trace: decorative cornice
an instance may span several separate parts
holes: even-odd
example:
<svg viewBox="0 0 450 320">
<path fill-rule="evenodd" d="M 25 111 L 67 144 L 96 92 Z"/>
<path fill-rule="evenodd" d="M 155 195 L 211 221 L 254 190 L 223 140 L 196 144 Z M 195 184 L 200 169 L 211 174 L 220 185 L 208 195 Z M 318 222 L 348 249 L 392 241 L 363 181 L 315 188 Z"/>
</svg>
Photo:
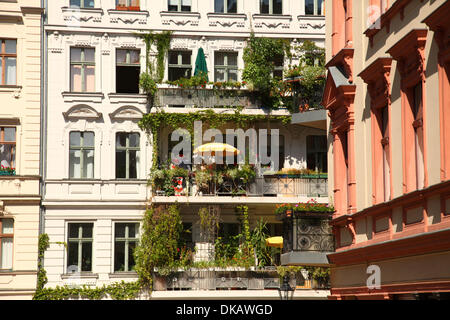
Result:
<svg viewBox="0 0 450 320">
<path fill-rule="evenodd" d="M 137 108 L 133 106 L 124 106 L 119 108 L 113 112 L 109 114 L 111 120 L 120 121 L 127 120 L 138 121 L 142 119 L 143 113 L 142 111 Z"/>
<path fill-rule="evenodd" d="M 371 98 L 371 104 L 374 109 L 378 108 L 383 107 L 390 102 L 390 74 L 392 59 L 393 58 L 386 57 L 382 58 L 378 58 L 371 64 L 362 71 L 359 75 L 368 86 L 368 90 Z"/>
<path fill-rule="evenodd" d="M 398 69 L 402 77 L 402 84 L 408 86 L 415 83 L 417 78 L 425 79 L 425 54 L 424 50 L 427 37 L 427 29 L 414 29 L 405 36 L 386 52 L 390 54 L 398 63 Z"/>
<path fill-rule="evenodd" d="M 102 118 L 102 114 L 98 112 L 93 108 L 89 106 L 84 104 L 80 104 L 72 107 L 66 112 L 63 112 L 63 115 L 66 120 L 79 120 L 77 119 L 95 120 Z"/>
</svg>

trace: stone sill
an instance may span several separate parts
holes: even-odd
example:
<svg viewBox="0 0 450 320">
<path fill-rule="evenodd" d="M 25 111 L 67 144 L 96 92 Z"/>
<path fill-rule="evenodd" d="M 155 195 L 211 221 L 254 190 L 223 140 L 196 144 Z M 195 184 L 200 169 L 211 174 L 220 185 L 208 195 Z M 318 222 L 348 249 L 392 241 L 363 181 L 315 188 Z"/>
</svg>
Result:
<svg viewBox="0 0 450 320">
<path fill-rule="evenodd" d="M 255 19 L 266 19 L 283 20 L 287 20 L 292 21 L 292 15 L 288 15 L 272 14 L 254 14 L 251 16 Z"/>
<path fill-rule="evenodd" d="M 118 15 L 123 15 L 127 14 L 136 15 L 149 16 L 149 11 L 140 11 L 126 10 L 122 10 L 111 9 L 107 10 L 109 14 Z"/>
<path fill-rule="evenodd" d="M 63 13 L 68 12 L 73 12 L 90 13 L 96 13 L 103 14 L 103 9 L 101 8 L 85 8 L 69 7 L 65 6 L 67 7 L 62 7 L 61 9 Z"/>
<path fill-rule="evenodd" d="M 231 18 L 247 20 L 247 16 L 246 14 L 234 13 L 207 13 L 207 17 L 210 18 Z"/>
<path fill-rule="evenodd" d="M 199 12 L 188 12 L 170 11 L 161 11 L 160 14 L 161 17 L 171 17 L 169 16 L 176 17 L 193 17 L 200 18 L 200 16 L 201 16 Z"/>
<path fill-rule="evenodd" d="M 61 279 L 98 279 L 99 277 L 99 275 L 94 273 L 84 273 L 76 274 L 78 273 L 75 273 L 71 274 L 61 274 Z"/>
</svg>

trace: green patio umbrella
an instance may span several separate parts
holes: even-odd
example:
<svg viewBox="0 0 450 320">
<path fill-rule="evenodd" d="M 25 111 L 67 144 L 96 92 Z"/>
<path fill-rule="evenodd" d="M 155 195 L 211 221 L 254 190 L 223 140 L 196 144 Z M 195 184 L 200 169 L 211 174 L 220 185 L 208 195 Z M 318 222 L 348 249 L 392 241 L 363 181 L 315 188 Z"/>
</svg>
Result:
<svg viewBox="0 0 450 320">
<path fill-rule="evenodd" d="M 208 76 L 208 72 L 206 60 L 203 48 L 199 48 L 195 64 L 195 69 L 194 74 L 195 76 L 199 75 L 203 75 L 206 77 L 206 81 L 209 81 Z"/>
</svg>

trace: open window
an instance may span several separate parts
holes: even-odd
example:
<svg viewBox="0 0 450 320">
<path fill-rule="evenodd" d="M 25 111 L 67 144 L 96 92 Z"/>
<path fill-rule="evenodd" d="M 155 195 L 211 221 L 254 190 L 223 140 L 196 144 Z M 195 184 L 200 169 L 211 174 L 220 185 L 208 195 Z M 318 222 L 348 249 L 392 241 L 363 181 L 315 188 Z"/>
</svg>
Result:
<svg viewBox="0 0 450 320">
<path fill-rule="evenodd" d="M 116 93 L 139 93 L 140 62 L 140 50 L 122 49 L 117 49 L 116 54 Z"/>
<path fill-rule="evenodd" d="M 132 11 L 139 11 L 140 9 L 140 1 L 138 0 L 116 0 L 116 8 L 117 10 Z"/>
<path fill-rule="evenodd" d="M 168 75 L 168 81 L 175 81 L 181 78 L 191 78 L 192 68 L 191 59 L 192 55 L 192 51 L 169 51 Z"/>
</svg>

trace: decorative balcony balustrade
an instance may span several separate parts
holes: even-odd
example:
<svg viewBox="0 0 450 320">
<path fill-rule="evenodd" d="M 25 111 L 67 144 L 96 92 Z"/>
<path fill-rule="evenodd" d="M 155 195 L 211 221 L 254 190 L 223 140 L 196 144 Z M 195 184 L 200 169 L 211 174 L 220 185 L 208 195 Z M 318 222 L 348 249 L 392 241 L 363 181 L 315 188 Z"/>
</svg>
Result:
<svg viewBox="0 0 450 320">
<path fill-rule="evenodd" d="M 221 89 L 201 88 L 195 89 L 173 88 L 159 88 L 157 93 L 156 104 L 162 106 L 181 106 L 205 108 L 224 107 L 234 107 L 259 108 L 261 104 L 256 98 L 254 94 L 246 90 L 238 89 Z"/>
<path fill-rule="evenodd" d="M 231 269 L 224 269 L 215 268 L 211 269 L 191 269 L 184 271 L 174 272 L 167 276 L 156 275 L 154 283 L 154 291 L 175 290 L 271 290 L 279 288 L 280 284 L 280 278 L 277 272 L 273 267 L 266 270 L 246 270 L 243 268 Z M 292 276 L 290 279 L 290 285 L 295 288 L 308 289 L 322 289 L 327 287 L 322 284 L 312 280 L 308 277 L 306 278 L 299 272 L 296 277 Z"/>
<path fill-rule="evenodd" d="M 211 181 L 201 187 L 196 185 L 194 178 L 183 179 L 182 185 L 174 195 L 185 196 L 236 196 L 259 197 L 296 197 L 300 196 L 313 197 L 328 197 L 328 180 L 325 178 L 300 178 L 277 176 L 263 176 L 255 179 L 254 182 L 247 184 L 240 183 L 232 180 L 224 178 L 221 183 Z M 166 191 L 155 190 L 155 195 L 160 196 L 167 196 Z"/>
<path fill-rule="evenodd" d="M 284 219 L 283 223 L 284 229 L 284 252 L 296 251 L 300 252 L 334 252 L 334 236 L 332 232 L 332 229 L 329 223 L 331 219 L 331 214 L 323 213 L 303 213 L 292 216 L 294 217 Z"/>
</svg>

